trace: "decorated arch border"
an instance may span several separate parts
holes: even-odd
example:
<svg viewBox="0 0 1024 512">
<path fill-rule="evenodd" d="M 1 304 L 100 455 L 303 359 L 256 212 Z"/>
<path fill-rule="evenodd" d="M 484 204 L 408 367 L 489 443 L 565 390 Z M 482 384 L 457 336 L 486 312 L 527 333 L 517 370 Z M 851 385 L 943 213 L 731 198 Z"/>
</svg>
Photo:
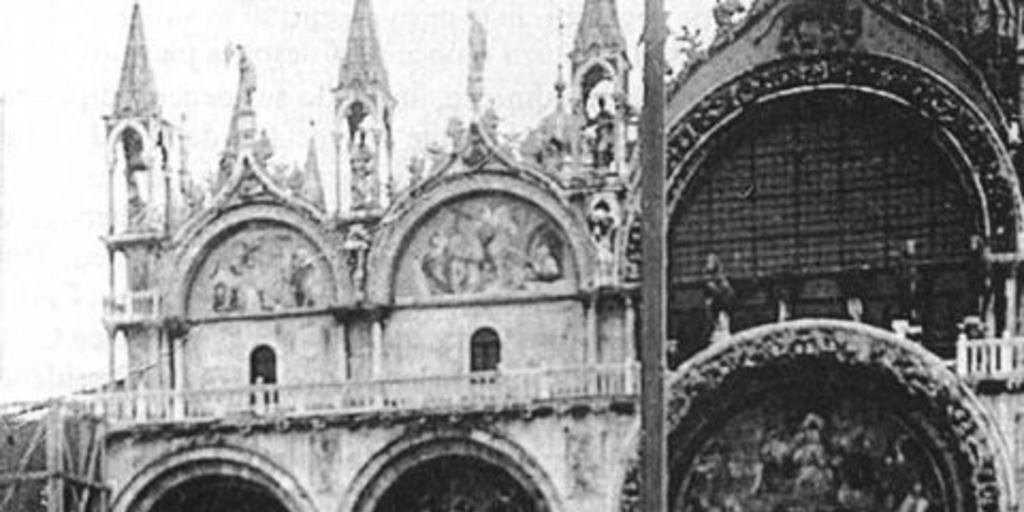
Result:
<svg viewBox="0 0 1024 512">
<path fill-rule="evenodd" d="M 240 478 L 265 490 L 274 497 L 290 512 L 318 512 L 311 497 L 291 474 L 263 455 L 242 448 L 226 446 L 189 448 L 169 454 L 151 463 L 136 474 L 115 497 L 111 512 L 147 512 L 168 492 L 181 485 L 198 478 L 221 476 Z"/>
<path fill-rule="evenodd" d="M 338 512 L 374 512 L 375 506 L 391 486 L 397 482 L 407 471 L 436 458 L 457 455 L 475 458 L 505 471 L 539 504 L 538 512 L 563 512 L 563 506 L 552 481 L 542 467 L 522 448 L 510 440 L 482 430 L 445 429 L 413 433 L 395 441 L 374 455 L 359 471 L 348 487 Z"/>
<path fill-rule="evenodd" d="M 960 164 L 970 171 L 982 190 L 991 247 L 996 251 L 1011 252 L 1016 250 L 1021 200 L 1009 155 L 996 129 L 968 100 L 937 77 L 913 64 L 880 55 L 848 53 L 839 53 L 810 57 L 798 57 L 776 60 L 758 67 L 718 87 L 673 125 L 668 135 L 667 159 L 669 171 L 667 196 L 670 213 L 674 209 L 701 162 L 702 148 L 749 107 L 781 96 L 824 89 L 857 90 L 899 102 L 923 119 L 931 122 L 949 137 L 962 160 Z"/>
<path fill-rule="evenodd" d="M 667 180 L 668 216 L 672 215 L 692 178 L 698 171 L 710 142 L 751 107 L 779 97 L 823 90 L 849 90 L 874 95 L 902 105 L 944 133 L 960 158 L 959 167 L 970 170 L 969 182 L 975 182 L 980 190 L 990 248 L 996 252 L 1016 252 L 1021 232 L 1021 195 L 1008 151 L 997 130 L 969 101 L 940 78 L 912 63 L 880 55 L 848 53 L 836 53 L 816 56 L 779 59 L 759 66 L 719 86 L 673 123 L 668 134 L 667 156 L 669 173 Z M 639 242 L 640 216 L 635 214 L 623 236 L 626 263 L 635 262 L 640 252 Z"/>
<path fill-rule="evenodd" d="M 844 321 L 804 320 L 761 327 L 737 335 L 729 341 L 713 347 L 687 362 L 674 373 L 667 387 L 667 423 L 669 435 L 669 467 L 685 466 L 688 454 L 692 456 L 716 424 L 708 418 L 722 419 L 741 394 L 758 391 L 770 393 L 772 381 L 782 375 L 800 375 L 809 369 L 828 368 L 829 378 L 854 377 L 859 382 L 850 382 L 851 390 L 864 383 L 878 386 L 874 393 L 886 392 L 914 409 L 915 414 L 905 419 L 920 432 L 929 432 L 933 449 L 943 448 L 952 488 L 948 495 L 956 501 L 947 505 L 955 512 L 1009 510 L 1016 499 L 1010 462 L 1006 458 L 1005 441 L 984 406 L 967 386 L 946 368 L 944 362 L 923 348 L 877 328 Z M 625 475 L 619 497 L 620 511 L 638 511 L 638 461 L 634 456 Z M 669 481 L 679 481 L 670 472 Z"/>
</svg>

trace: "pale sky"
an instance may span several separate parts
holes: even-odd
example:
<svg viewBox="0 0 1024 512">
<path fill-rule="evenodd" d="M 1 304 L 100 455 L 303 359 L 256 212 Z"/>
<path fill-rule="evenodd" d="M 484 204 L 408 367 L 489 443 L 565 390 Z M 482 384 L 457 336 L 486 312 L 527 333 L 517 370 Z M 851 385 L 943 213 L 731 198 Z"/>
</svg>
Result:
<svg viewBox="0 0 1024 512">
<path fill-rule="evenodd" d="M 0 401 L 44 397 L 102 383 L 106 375 L 106 336 L 100 320 L 108 269 L 101 237 L 106 228 L 106 178 L 103 116 L 111 111 L 127 36 L 132 0 L 5 0 L 0 3 L 0 97 L 6 98 L 6 136 L 2 279 L 3 311 L 0 315 Z M 233 42 L 245 45 L 258 71 L 257 120 L 275 142 L 276 158 L 290 163 L 304 160 L 308 138 L 315 133 L 329 205 L 332 201 L 334 159 L 328 143 L 331 126 L 331 95 L 345 47 L 353 0 L 141 0 L 141 5 L 150 57 L 165 117 L 178 124 L 184 115 L 192 172 L 201 176 L 213 169 L 225 138 L 237 81 L 237 67 L 225 64 L 224 48 Z M 466 115 L 467 11 L 475 10 L 489 34 L 484 103 L 493 101 L 505 132 L 525 132 L 554 108 L 556 69 L 570 49 L 584 0 L 374 0 L 374 9 L 393 92 L 399 102 L 396 113 L 396 170 L 433 141 L 443 141 L 447 118 Z M 673 30 L 683 23 L 708 29 L 713 0 L 666 0 Z M 643 1 L 619 0 L 620 16 L 627 41 L 635 45 L 641 34 Z M 641 97 L 642 58 L 637 45 L 631 47 L 634 103 Z"/>
</svg>

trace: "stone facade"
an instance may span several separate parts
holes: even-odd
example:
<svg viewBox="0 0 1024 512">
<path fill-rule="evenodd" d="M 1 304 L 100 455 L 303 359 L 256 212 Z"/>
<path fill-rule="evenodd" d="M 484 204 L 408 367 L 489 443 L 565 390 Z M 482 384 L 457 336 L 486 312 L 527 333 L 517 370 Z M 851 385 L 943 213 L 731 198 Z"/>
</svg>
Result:
<svg viewBox="0 0 1024 512">
<path fill-rule="evenodd" d="M 256 121 L 254 64 L 239 47 L 239 94 L 214 190 L 204 191 L 189 176 L 176 128 L 161 117 L 137 6 L 114 111 L 107 119 L 111 168 L 111 291 L 105 307 L 112 353 L 124 342 L 131 373 L 118 379 L 119 390 L 91 400 L 109 424 L 104 465 L 114 512 L 175 512 L 213 504 L 271 512 L 427 510 L 550 512 L 635 509 L 638 430 L 636 355 L 640 225 L 637 150 L 627 86 L 630 66 L 614 0 L 586 0 L 571 60 L 571 81 L 558 81 L 559 107 L 515 148 L 497 135 L 497 112 L 480 110 L 486 29 L 474 23 L 473 118 L 449 124 L 450 148 L 435 148 L 433 162 L 418 161 L 410 188 L 386 194 L 394 108 L 370 0 L 357 0 L 335 99 L 337 172 L 353 176 L 332 209 L 325 204 L 315 159 L 289 176 L 273 170 L 272 145 Z M 758 0 L 750 7 L 721 1 L 715 12 L 719 30 L 710 48 L 689 48 L 689 61 L 674 80 L 669 110 L 670 361 L 670 495 L 673 510 L 1015 510 L 1021 404 L 1012 384 L 982 372 L 978 352 L 930 319 L 956 314 L 977 317 L 983 334 L 1018 331 L 1017 261 L 1022 201 L 1014 163 L 1018 109 L 1006 96 L 1015 58 L 975 51 L 986 40 L 1005 50 L 1018 7 L 949 5 L 949 11 L 997 22 L 971 24 L 971 34 L 939 23 L 937 12 L 873 0 Z M 938 183 L 935 201 L 885 200 L 901 209 L 812 210 L 825 197 L 876 199 L 923 183 Z M 932 352 L 957 351 L 959 377 Z M 910 129 L 922 135 L 902 146 L 886 145 Z M 864 323 L 905 328 L 902 337 Z M 878 117 L 848 115 L 867 104 Z"/>
</svg>

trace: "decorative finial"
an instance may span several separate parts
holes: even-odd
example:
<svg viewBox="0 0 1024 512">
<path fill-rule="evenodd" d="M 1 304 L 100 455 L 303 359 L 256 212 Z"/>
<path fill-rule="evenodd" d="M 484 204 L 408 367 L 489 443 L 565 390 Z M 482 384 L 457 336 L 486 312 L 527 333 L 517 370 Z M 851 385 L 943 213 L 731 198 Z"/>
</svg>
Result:
<svg viewBox="0 0 1024 512">
<path fill-rule="evenodd" d="M 474 12 L 470 11 L 468 16 L 470 21 L 469 42 L 469 63 L 468 94 L 473 106 L 474 113 L 478 112 L 484 93 L 484 72 L 487 55 L 487 38 L 486 31 Z"/>
<path fill-rule="evenodd" d="M 560 103 L 564 97 L 564 93 L 567 88 L 567 84 L 564 75 L 564 68 L 561 62 L 558 65 L 558 77 L 555 84 L 555 90 Z"/>
</svg>

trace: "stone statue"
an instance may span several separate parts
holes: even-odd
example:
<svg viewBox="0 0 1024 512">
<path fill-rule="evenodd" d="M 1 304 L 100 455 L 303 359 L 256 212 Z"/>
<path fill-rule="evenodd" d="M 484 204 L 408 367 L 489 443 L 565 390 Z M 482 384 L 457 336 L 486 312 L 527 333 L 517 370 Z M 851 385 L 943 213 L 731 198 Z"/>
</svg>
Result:
<svg viewBox="0 0 1024 512">
<path fill-rule="evenodd" d="M 485 65 L 487 54 L 487 38 L 485 29 L 472 10 L 469 14 L 470 25 L 469 42 L 470 58 L 468 84 L 468 94 L 474 106 L 474 111 L 478 108 L 484 94 L 483 85 Z"/>
<path fill-rule="evenodd" d="M 347 256 L 351 281 L 356 291 L 357 295 L 360 299 L 365 296 L 366 277 L 367 273 L 366 264 L 366 257 L 370 247 L 369 240 L 369 236 L 363 226 L 359 225 L 353 225 L 347 233 L 343 248 Z"/>
<path fill-rule="evenodd" d="M 614 162 L 615 150 L 615 122 L 613 114 L 609 110 L 606 97 L 602 96 L 597 98 L 598 111 L 591 123 L 593 130 L 593 138 L 591 142 L 591 147 L 594 165 L 599 168 L 608 168 Z"/>
<path fill-rule="evenodd" d="M 248 57 L 242 45 L 235 45 L 239 55 L 240 83 L 237 103 L 238 111 L 251 111 L 253 108 L 253 99 L 256 88 L 256 71 L 254 66 Z"/>
<path fill-rule="evenodd" d="M 721 340 L 729 335 L 729 313 L 735 296 L 735 292 L 731 285 L 725 272 L 724 266 L 715 254 L 709 254 L 704 270 L 704 286 L 705 304 L 708 321 L 711 328 L 709 339 L 713 342 Z"/>
<path fill-rule="evenodd" d="M 364 131 L 359 133 L 357 141 L 353 148 L 351 158 L 353 204 L 356 209 L 374 207 L 377 201 L 376 186 L 374 176 L 375 170 L 375 156 L 366 139 L 367 133 Z"/>
</svg>

